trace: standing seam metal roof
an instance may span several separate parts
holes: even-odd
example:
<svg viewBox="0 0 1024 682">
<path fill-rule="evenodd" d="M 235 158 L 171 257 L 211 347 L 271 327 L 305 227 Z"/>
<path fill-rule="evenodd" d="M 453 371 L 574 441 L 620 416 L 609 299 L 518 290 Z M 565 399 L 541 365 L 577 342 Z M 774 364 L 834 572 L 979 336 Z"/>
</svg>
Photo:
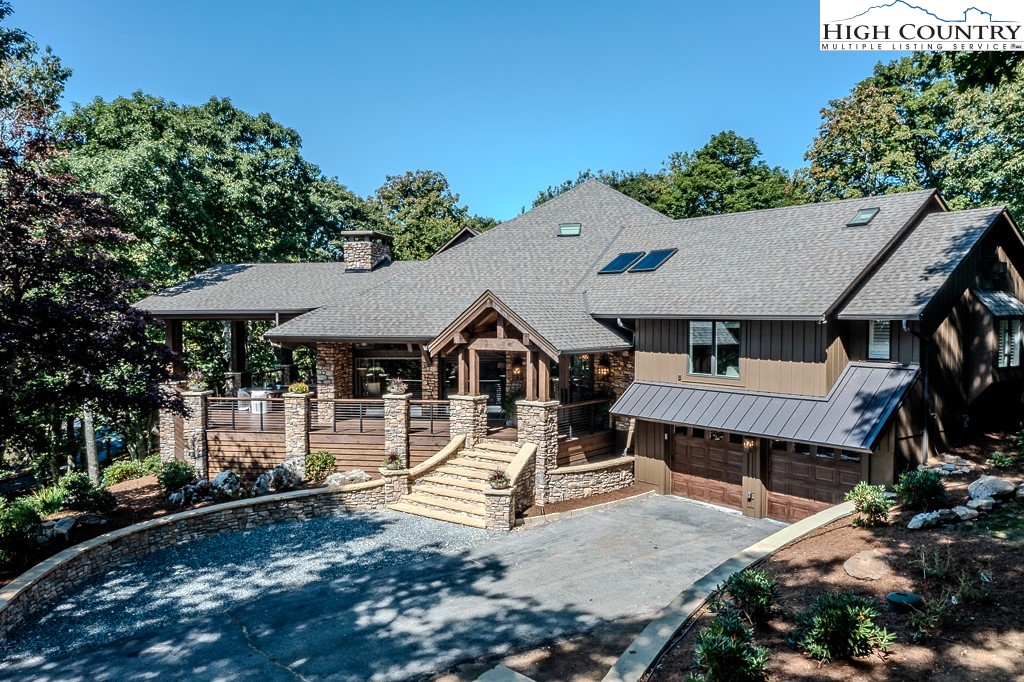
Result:
<svg viewBox="0 0 1024 682">
<path fill-rule="evenodd" d="M 824 398 L 792 395 L 746 392 L 741 390 L 694 385 L 639 381 L 633 383 L 610 410 L 617 415 L 789 441 L 798 441 L 863 452 L 869 452 L 886 424 L 919 374 L 918 366 L 856 362 L 848 365 L 828 395 Z"/>
</svg>

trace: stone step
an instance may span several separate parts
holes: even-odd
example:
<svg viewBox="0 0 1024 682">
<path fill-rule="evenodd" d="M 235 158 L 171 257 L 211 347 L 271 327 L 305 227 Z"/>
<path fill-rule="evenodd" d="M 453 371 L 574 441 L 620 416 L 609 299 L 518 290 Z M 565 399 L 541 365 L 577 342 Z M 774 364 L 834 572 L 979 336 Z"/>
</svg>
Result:
<svg viewBox="0 0 1024 682">
<path fill-rule="evenodd" d="M 488 472 L 499 471 L 503 471 L 507 469 L 508 463 L 489 460 L 481 460 L 464 457 L 458 457 L 447 462 L 444 466 L 440 467 L 441 470 L 451 467 L 480 470 Z"/>
<path fill-rule="evenodd" d="M 400 501 L 387 506 L 393 510 L 429 518 L 482 529 L 486 527 L 486 522 L 483 517 L 469 516 L 445 511 L 431 507 L 420 506 Z"/>
<path fill-rule="evenodd" d="M 474 445 L 474 449 L 490 450 L 495 452 L 506 453 L 514 455 L 519 452 L 519 447 L 513 444 L 502 443 L 490 441 L 484 441 L 482 442 L 478 442 Z"/>
<path fill-rule="evenodd" d="M 485 504 L 487 498 L 483 494 L 449 486 L 442 485 L 415 483 L 412 489 L 413 493 L 420 492 L 431 495 L 449 498 L 459 501 L 480 504 Z"/>
<path fill-rule="evenodd" d="M 475 480 L 467 480 L 450 476 L 446 476 L 439 473 L 435 473 L 421 478 L 413 485 L 418 485 L 422 482 L 442 486 L 468 491 L 481 491 L 490 487 L 487 483 Z"/>
<path fill-rule="evenodd" d="M 467 450 L 462 450 L 459 454 L 460 457 L 469 457 L 478 459 L 484 461 L 490 461 L 498 463 L 507 464 L 511 463 L 515 456 L 505 453 L 475 449 L 469 449 Z"/>
<path fill-rule="evenodd" d="M 400 501 L 412 504 L 427 506 L 447 511 L 466 514 L 474 516 L 484 516 L 486 509 L 485 504 L 477 503 L 458 502 L 448 498 L 436 496 L 429 493 L 419 492 L 415 491 L 402 497 Z"/>
<path fill-rule="evenodd" d="M 456 466 L 449 464 L 436 470 L 437 475 L 446 475 L 455 478 L 462 478 L 481 482 L 485 482 L 490 476 L 494 469 L 468 466 Z"/>
</svg>

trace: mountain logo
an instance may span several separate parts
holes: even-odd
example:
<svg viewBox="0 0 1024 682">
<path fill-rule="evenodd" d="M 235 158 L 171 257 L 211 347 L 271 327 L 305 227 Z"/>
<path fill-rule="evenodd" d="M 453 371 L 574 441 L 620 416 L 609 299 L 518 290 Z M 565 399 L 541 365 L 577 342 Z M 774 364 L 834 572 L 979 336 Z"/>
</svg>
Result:
<svg viewBox="0 0 1024 682">
<path fill-rule="evenodd" d="M 825 51 L 856 50 L 907 51 L 1024 51 L 1024 6 L 1016 0 L 820 0 L 820 50 Z"/>
</svg>

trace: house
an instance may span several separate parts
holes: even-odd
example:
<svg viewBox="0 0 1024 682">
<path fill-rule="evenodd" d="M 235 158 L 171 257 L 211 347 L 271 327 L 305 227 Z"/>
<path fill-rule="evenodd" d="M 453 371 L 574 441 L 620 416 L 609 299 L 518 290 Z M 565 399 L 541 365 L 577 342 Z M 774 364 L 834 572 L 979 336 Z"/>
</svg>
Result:
<svg viewBox="0 0 1024 682">
<path fill-rule="evenodd" d="M 405 378 L 422 410 L 461 395 L 484 395 L 493 422 L 510 396 L 557 411 L 559 450 L 537 470 L 539 482 L 553 472 L 614 462 L 626 449 L 634 457 L 631 481 L 661 493 L 677 494 L 738 509 L 751 516 L 795 520 L 836 502 L 859 480 L 890 485 L 897 473 L 951 447 L 977 420 L 1016 420 L 1022 386 L 1020 325 L 1024 314 L 1024 240 L 1004 207 L 954 211 L 932 190 L 684 220 L 672 220 L 593 180 L 484 233 L 460 240 L 423 262 L 391 262 L 388 235 L 350 232 L 344 263 L 220 265 L 137 304 L 167 323 L 168 343 L 180 350 L 182 319 L 218 319 L 232 323 L 232 367 L 237 385 L 244 385 L 244 320 L 274 320 L 268 338 L 286 349 L 304 345 L 317 349 L 317 428 L 331 428 L 337 442 L 339 408 L 351 419 L 358 403 L 379 399 L 385 375 Z M 496 436 L 523 440 L 498 422 Z M 433 444 L 412 456 L 426 459 Z"/>
</svg>

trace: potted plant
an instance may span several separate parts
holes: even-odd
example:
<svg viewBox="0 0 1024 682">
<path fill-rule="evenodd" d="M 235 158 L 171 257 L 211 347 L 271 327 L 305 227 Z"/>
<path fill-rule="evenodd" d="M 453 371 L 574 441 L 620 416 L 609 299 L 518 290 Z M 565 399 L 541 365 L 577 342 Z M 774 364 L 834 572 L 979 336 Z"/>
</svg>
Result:
<svg viewBox="0 0 1024 682">
<path fill-rule="evenodd" d="M 393 377 L 389 380 L 388 387 L 388 392 L 392 394 L 399 395 L 406 393 L 408 389 L 408 385 L 399 377 Z"/>
<path fill-rule="evenodd" d="M 207 384 L 205 380 L 205 375 L 200 370 L 194 370 L 187 375 L 186 384 L 187 389 L 191 391 L 203 391 L 207 389 Z"/>
<path fill-rule="evenodd" d="M 488 483 L 492 489 L 498 490 L 510 488 L 510 481 L 506 473 L 499 471 L 493 471 L 488 478 Z"/>
<path fill-rule="evenodd" d="M 302 382 L 295 382 L 290 384 L 288 388 L 288 392 L 294 394 L 306 394 L 310 392 L 310 388 L 306 383 Z"/>
<path fill-rule="evenodd" d="M 517 415 L 517 409 L 516 402 L 523 399 L 523 395 L 517 391 L 513 393 L 506 393 L 501 400 L 501 412 L 505 421 L 505 425 L 511 427 L 516 425 Z"/>
<path fill-rule="evenodd" d="M 406 468 L 404 463 L 398 455 L 394 454 L 390 454 L 385 457 L 383 463 L 383 468 L 390 470 L 400 470 Z"/>
</svg>

